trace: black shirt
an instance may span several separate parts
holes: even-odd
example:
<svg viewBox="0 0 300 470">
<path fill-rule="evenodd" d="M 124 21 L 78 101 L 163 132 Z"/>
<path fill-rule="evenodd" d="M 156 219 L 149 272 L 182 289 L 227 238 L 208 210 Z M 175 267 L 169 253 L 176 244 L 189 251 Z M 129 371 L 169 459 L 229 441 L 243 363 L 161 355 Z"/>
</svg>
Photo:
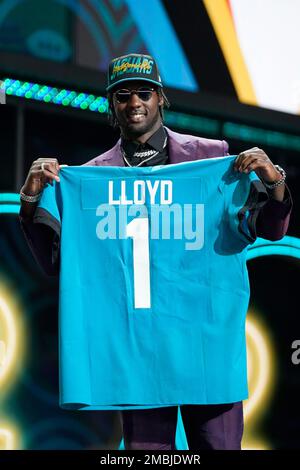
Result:
<svg viewBox="0 0 300 470">
<path fill-rule="evenodd" d="M 143 144 L 138 142 L 128 140 L 122 137 L 121 140 L 121 149 L 125 166 L 148 166 L 163 165 L 169 163 L 167 140 L 167 134 L 162 124 L 159 129 Z M 134 153 L 143 153 L 146 152 L 143 156 L 135 156 Z"/>
</svg>

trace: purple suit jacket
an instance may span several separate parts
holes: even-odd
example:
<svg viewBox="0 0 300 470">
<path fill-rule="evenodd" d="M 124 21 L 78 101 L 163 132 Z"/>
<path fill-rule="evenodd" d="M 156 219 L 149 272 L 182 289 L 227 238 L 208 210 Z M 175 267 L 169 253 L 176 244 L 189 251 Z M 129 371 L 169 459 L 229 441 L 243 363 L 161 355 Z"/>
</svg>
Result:
<svg viewBox="0 0 300 470">
<path fill-rule="evenodd" d="M 169 159 L 171 164 L 207 158 L 220 157 L 228 154 L 228 146 L 227 142 L 188 135 L 177 133 L 165 127 L 168 134 L 168 143 Z M 121 139 L 119 139 L 115 146 L 106 152 L 85 163 L 84 165 L 107 166 L 125 166 L 120 149 Z"/>
<path fill-rule="evenodd" d="M 221 157 L 225 155 L 229 155 L 227 142 L 213 139 L 207 139 L 195 136 L 176 133 L 165 127 L 168 134 L 168 147 L 170 163 L 173 164 L 182 162 L 215 157 Z M 21 209 L 20 214 L 20 221 L 23 232 L 33 254 L 37 261 L 48 275 L 56 275 L 58 272 L 59 260 L 59 241 L 55 233 L 47 226 L 33 223 L 31 219 L 29 220 L 24 217 Z M 290 215 L 292 207 L 292 199 L 288 188 L 286 185 L 285 198 L 283 202 L 281 202 L 271 199 L 260 209 L 256 222 L 256 235 L 269 240 L 280 240 L 286 233 L 288 228 Z M 106 152 L 85 163 L 84 165 L 91 166 L 124 166 L 124 162 L 122 156 L 120 148 L 121 139 L 119 139 L 115 146 Z"/>
</svg>

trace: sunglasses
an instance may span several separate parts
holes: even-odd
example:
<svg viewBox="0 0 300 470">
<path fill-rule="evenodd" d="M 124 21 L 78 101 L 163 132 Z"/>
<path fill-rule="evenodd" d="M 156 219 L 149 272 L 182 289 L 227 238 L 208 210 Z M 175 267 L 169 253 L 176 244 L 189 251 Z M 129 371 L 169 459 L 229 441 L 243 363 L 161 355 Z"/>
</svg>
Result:
<svg viewBox="0 0 300 470">
<path fill-rule="evenodd" d="M 118 103 L 126 103 L 130 98 L 132 94 L 136 94 L 140 100 L 145 101 L 149 101 L 152 96 L 152 94 L 155 90 L 154 88 L 142 87 L 138 88 L 140 89 L 135 90 L 121 89 L 115 92 L 114 94 Z"/>
</svg>

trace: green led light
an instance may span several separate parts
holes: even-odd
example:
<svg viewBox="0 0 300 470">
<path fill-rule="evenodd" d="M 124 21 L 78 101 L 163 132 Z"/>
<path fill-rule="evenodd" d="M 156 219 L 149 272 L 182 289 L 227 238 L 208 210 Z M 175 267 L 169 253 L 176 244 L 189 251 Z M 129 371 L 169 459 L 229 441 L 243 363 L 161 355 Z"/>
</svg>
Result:
<svg viewBox="0 0 300 470">
<path fill-rule="evenodd" d="M 300 136 L 291 135 L 276 131 L 261 129 L 249 126 L 243 125 L 238 124 L 230 122 L 226 122 L 223 126 L 223 135 L 229 138 L 259 143 L 281 148 L 289 148 L 295 150 L 300 150 Z"/>
<path fill-rule="evenodd" d="M 61 99 L 65 97 L 67 95 L 67 91 L 66 90 L 62 90 L 57 94 L 57 98 L 61 98 Z"/>
<path fill-rule="evenodd" d="M 85 97 L 83 94 L 80 94 L 80 95 L 76 97 L 75 101 L 78 105 L 79 104 L 83 101 L 84 101 Z"/>
<path fill-rule="evenodd" d="M 236 139 L 250 142 L 258 144 L 266 144 L 273 147 L 290 149 L 300 151 L 300 136 L 288 134 L 271 130 L 267 130 L 231 122 L 225 122 L 222 126 L 222 122 L 218 120 L 184 113 L 165 110 L 164 115 L 166 125 L 173 126 L 177 128 L 218 137 L 222 135 L 226 138 Z M 108 112 L 108 102 L 105 97 L 72 90 L 61 89 L 47 85 L 16 80 L 12 78 L 7 77 L 3 79 L 1 87 L 5 89 L 6 94 L 22 98 L 31 99 L 48 103 L 53 103 L 57 105 L 68 106 L 84 110 L 88 109 L 92 112 L 98 112 L 102 114 Z"/>
<path fill-rule="evenodd" d="M 177 112 L 165 111 L 165 121 L 167 125 L 173 126 L 179 128 L 191 129 L 197 132 L 204 132 L 209 134 L 216 135 L 220 132 L 220 125 L 218 121 L 213 119 L 199 117 Z"/>
</svg>

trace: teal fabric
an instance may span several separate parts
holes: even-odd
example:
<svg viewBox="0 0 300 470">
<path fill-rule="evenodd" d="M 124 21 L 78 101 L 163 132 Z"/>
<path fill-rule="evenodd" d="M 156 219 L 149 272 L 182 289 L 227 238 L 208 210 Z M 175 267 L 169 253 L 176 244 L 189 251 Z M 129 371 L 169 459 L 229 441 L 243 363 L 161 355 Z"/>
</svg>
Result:
<svg viewBox="0 0 300 470">
<path fill-rule="evenodd" d="M 234 156 L 229 156 L 154 167 L 103 167 L 77 166 L 63 167 L 60 172 L 60 183 L 46 186 L 39 204 L 39 221 L 61 229 L 59 318 L 60 406 L 71 409 L 126 409 L 149 408 L 187 404 L 210 404 L 229 403 L 246 399 L 248 395 L 246 361 L 245 320 L 249 299 L 249 283 L 246 264 L 247 247 L 256 240 L 247 227 L 247 219 L 252 209 L 263 203 L 259 193 L 264 192 L 255 173 L 241 174 L 233 171 Z M 158 188 L 154 200 L 146 190 L 144 204 L 139 204 L 137 215 L 128 216 L 128 223 L 140 216 L 149 223 L 148 247 L 149 251 L 150 303 L 147 307 L 135 307 L 135 284 L 134 271 L 142 266 L 134 267 L 133 238 L 120 238 L 117 229 L 115 238 L 105 238 L 105 229 L 112 236 L 115 228 L 121 226 L 117 219 L 122 211 L 131 207 L 131 203 L 100 206 L 109 202 L 109 180 L 114 202 L 119 198 L 122 184 L 126 185 L 126 201 L 134 200 L 134 181 L 140 181 L 140 191 L 143 184 Z M 161 208 L 160 188 L 173 185 L 163 209 L 174 207 L 178 211 L 176 216 L 158 220 L 158 228 L 162 230 L 164 222 L 170 229 L 170 237 L 150 238 L 154 225 L 154 209 Z M 197 231 L 194 239 L 190 237 L 188 214 L 192 214 L 192 222 Z M 174 232 L 178 234 L 184 225 L 183 238 L 176 238 Z M 112 218 L 108 221 L 108 211 Z"/>
</svg>

